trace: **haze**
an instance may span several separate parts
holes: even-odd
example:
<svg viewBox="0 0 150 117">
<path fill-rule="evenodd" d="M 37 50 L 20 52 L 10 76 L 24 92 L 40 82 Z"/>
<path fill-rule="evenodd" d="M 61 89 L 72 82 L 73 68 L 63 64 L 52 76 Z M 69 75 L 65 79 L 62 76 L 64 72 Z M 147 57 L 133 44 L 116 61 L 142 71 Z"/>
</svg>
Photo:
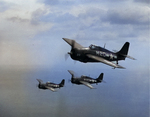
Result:
<svg viewBox="0 0 150 117">
<path fill-rule="evenodd" d="M 35 117 L 47 116 L 56 117 L 101 117 L 148 117 L 150 108 L 149 98 L 150 70 L 149 64 L 150 42 L 149 25 L 150 13 L 150 5 L 148 0 L 113 0 L 113 2 L 110 0 L 83 0 L 79 1 L 65 0 L 12 0 L 0 0 L 0 94 L 0 116 L 3 117 Z M 125 61 L 119 61 L 120 65 L 125 67 L 127 69 L 113 69 L 109 66 L 101 63 L 88 63 L 74 62 L 70 57 L 65 62 L 65 54 L 70 51 L 71 47 L 61 38 L 67 38 L 74 39 L 79 43 L 85 47 L 88 47 L 91 43 L 102 47 L 106 44 L 106 48 L 110 50 L 119 50 L 126 41 L 130 42 L 129 54 L 138 60 L 135 60 L 126 59 Z M 104 72 L 104 80 L 107 83 L 101 83 L 98 85 L 93 85 L 96 89 L 90 89 L 84 86 L 73 85 L 68 81 L 71 77 L 67 70 L 74 70 L 78 76 L 83 75 L 89 75 L 92 77 L 98 77 L 100 73 Z M 57 92 L 53 92 L 48 90 L 41 90 L 35 86 L 39 83 L 35 80 L 38 78 L 43 80 L 44 82 L 49 81 L 57 83 L 60 83 L 62 79 L 66 79 L 65 86 Z"/>
</svg>

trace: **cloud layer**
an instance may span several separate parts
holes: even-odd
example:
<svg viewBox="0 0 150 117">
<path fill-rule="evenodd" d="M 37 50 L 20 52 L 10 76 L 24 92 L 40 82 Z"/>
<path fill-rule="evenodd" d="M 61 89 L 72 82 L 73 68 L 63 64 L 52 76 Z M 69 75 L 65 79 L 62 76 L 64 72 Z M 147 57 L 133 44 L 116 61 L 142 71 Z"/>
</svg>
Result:
<svg viewBox="0 0 150 117">
<path fill-rule="evenodd" d="M 19 0 L 0 0 L 0 81 L 0 91 L 2 95 L 0 95 L 0 113 L 4 116 L 53 116 L 85 116 L 89 117 L 96 116 L 110 117 L 108 116 L 131 117 L 137 116 L 141 117 L 148 116 L 149 112 L 149 78 L 150 74 L 149 61 L 150 44 L 149 37 L 150 37 L 149 30 L 150 8 L 148 0 L 112 0 L 94 0 L 96 1 L 88 0 L 73 1 L 71 0 Z M 66 62 L 64 57 L 66 52 L 70 51 L 70 46 L 61 39 L 64 37 L 74 39 L 83 46 L 87 47 L 91 44 L 95 44 L 103 47 L 106 42 L 106 49 L 112 50 L 114 49 L 119 50 L 126 41 L 130 42 L 129 54 L 138 60 L 134 61 L 127 59 L 124 61 L 120 61 L 119 64 L 127 68 L 126 70 L 113 69 L 109 66 L 99 63 L 91 63 L 87 64 L 78 62 L 75 63 L 70 57 Z M 77 86 L 67 82 L 71 77 L 67 70 L 74 70 L 79 75 L 89 75 L 96 78 L 102 71 L 104 74 L 104 80 L 108 83 L 102 83 L 98 85 L 93 85 L 98 89 L 90 90 L 84 86 Z M 55 93 L 48 91 L 38 90 L 36 86 L 37 78 L 41 78 L 44 82 L 49 81 L 59 83 L 62 79 L 66 79 L 65 87 Z"/>
</svg>

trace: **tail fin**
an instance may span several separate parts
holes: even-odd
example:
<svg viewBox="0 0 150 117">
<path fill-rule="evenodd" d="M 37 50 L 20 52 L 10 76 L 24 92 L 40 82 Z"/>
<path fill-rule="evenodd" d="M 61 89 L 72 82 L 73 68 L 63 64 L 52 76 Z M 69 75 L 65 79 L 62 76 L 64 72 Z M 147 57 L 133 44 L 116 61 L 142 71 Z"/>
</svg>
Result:
<svg viewBox="0 0 150 117">
<path fill-rule="evenodd" d="M 97 79 L 95 79 L 99 82 L 102 82 L 103 81 L 103 77 L 104 73 L 101 73 Z"/>
<path fill-rule="evenodd" d="M 64 78 L 59 85 L 61 87 L 63 87 L 65 83 L 65 82 Z"/>
<path fill-rule="evenodd" d="M 126 57 L 128 53 L 130 43 L 128 42 L 126 42 L 123 46 L 120 51 L 117 52 L 117 54 L 121 55 L 121 57 L 120 55 L 121 59 L 125 60 Z"/>
</svg>

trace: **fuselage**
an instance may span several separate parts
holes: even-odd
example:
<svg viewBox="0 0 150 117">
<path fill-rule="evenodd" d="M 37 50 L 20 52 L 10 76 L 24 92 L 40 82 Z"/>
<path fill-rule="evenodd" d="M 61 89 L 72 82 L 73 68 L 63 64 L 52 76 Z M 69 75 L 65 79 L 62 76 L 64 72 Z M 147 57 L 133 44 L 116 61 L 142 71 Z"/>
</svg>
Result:
<svg viewBox="0 0 150 117">
<path fill-rule="evenodd" d="M 47 89 L 45 84 L 43 83 L 41 84 L 39 84 L 38 87 L 40 89 L 45 89 L 43 90 Z"/>
<path fill-rule="evenodd" d="M 72 59 L 77 60 L 83 62 L 100 62 L 98 61 L 97 61 L 93 59 L 92 59 L 87 56 L 88 54 L 96 56 L 101 57 L 107 60 L 112 61 L 117 61 L 122 59 L 117 55 L 117 54 L 110 51 L 104 48 L 98 46 L 92 45 L 87 48 L 81 48 L 79 49 L 75 48 L 71 50 L 70 55 Z"/>
<path fill-rule="evenodd" d="M 60 85 L 58 84 L 47 82 L 46 83 L 42 83 L 37 86 L 41 89 L 47 89 L 47 87 L 58 88 L 60 88 Z"/>
<path fill-rule="evenodd" d="M 83 84 L 79 81 L 87 82 L 91 84 L 97 83 L 99 82 L 95 79 L 91 78 L 87 76 L 82 76 L 79 78 L 73 78 L 75 77 L 71 78 L 71 82 L 74 84 L 79 84 L 77 85 Z"/>
<path fill-rule="evenodd" d="M 60 85 L 59 84 L 51 83 L 47 82 L 46 85 L 49 87 L 56 88 L 60 88 Z"/>
</svg>

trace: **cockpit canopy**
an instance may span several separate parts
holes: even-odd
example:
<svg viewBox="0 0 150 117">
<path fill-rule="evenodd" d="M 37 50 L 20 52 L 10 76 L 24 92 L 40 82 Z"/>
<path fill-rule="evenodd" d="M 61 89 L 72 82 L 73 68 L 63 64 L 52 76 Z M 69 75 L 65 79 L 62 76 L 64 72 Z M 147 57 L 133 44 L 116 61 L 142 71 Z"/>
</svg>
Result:
<svg viewBox="0 0 150 117">
<path fill-rule="evenodd" d="M 50 84 L 52 82 L 49 81 L 47 82 L 46 83 L 46 84 Z"/>
<path fill-rule="evenodd" d="M 91 44 L 89 47 L 90 49 L 95 50 L 99 49 L 101 47 Z"/>
<path fill-rule="evenodd" d="M 81 78 L 85 78 L 87 76 L 83 75 L 82 74 Z"/>
</svg>

